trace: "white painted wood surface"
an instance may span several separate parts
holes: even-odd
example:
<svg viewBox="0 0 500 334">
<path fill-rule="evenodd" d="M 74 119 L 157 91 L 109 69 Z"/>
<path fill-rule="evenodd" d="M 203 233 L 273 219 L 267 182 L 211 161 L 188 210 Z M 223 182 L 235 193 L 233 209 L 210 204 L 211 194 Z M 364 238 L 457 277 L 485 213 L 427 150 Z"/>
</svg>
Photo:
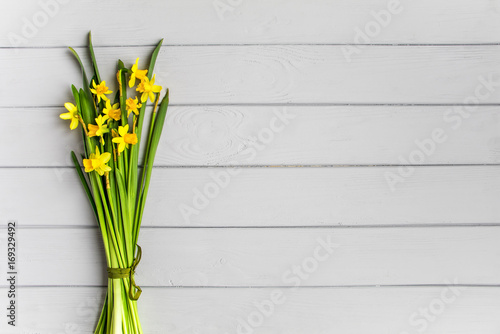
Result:
<svg viewBox="0 0 500 334">
<path fill-rule="evenodd" d="M 467 227 L 407 228 L 403 227 L 375 228 L 200 228 L 193 229 L 179 228 L 143 228 L 139 242 L 146 256 L 137 275 L 137 282 L 145 286 L 160 287 L 177 286 L 230 287 L 247 286 L 279 286 L 294 287 L 301 276 L 293 271 L 294 266 L 304 267 L 300 286 L 415 285 L 443 284 L 456 278 L 460 284 L 500 284 L 500 265 L 497 260 L 500 255 L 500 227 Z M 98 230 L 66 228 L 51 229 L 36 228 L 23 230 L 18 234 L 21 243 L 19 267 L 22 273 L 20 282 L 23 286 L 80 285 L 101 286 L 105 275 L 105 261 Z"/>
<path fill-rule="evenodd" d="M 143 225 L 150 227 L 212 227 L 223 226 L 244 227 L 291 226 L 436 225 L 496 224 L 500 219 L 500 208 L 497 204 L 500 194 L 500 166 L 431 166 L 415 168 L 412 175 L 406 178 L 404 182 L 396 184 L 392 192 L 385 175 L 397 175 L 400 168 L 406 171 L 407 167 L 273 168 L 242 168 L 237 175 L 230 175 L 227 168 L 156 168 L 153 173 L 155 180 L 151 185 Z M 90 207 L 74 170 L 70 168 L 2 168 L 0 172 L 0 181 L 4 186 L 0 198 L 0 215 L 21 220 L 25 226 L 96 226 Z M 187 207 L 198 210 L 190 214 L 182 214 Z M 50 220 L 40 220 L 40 216 L 50 216 Z"/>
<path fill-rule="evenodd" d="M 84 49 L 86 33 L 92 29 L 102 75 L 112 81 L 117 56 L 129 64 L 139 55 L 143 60 L 160 37 L 166 40 L 156 68 L 158 81 L 170 88 L 172 104 L 157 159 L 140 241 L 145 252 L 136 279 L 145 287 L 138 306 L 146 333 L 240 334 L 259 311 L 275 290 L 287 296 L 253 332 L 259 334 L 325 334 L 335 333 L 412 334 L 420 332 L 446 334 L 497 334 L 500 330 L 500 226 L 500 105 L 500 0 L 400 1 L 399 10 L 377 33 L 375 13 L 387 11 L 394 1 L 371 0 L 347 1 L 243 1 L 235 0 L 109 1 L 65 2 L 28 0 L 4 3 L 0 12 L 0 59 L 3 65 L 0 83 L 0 216 L 4 228 L 9 218 L 19 220 L 19 327 L 11 329 L 1 320 L 0 333 L 92 333 L 106 284 L 98 231 L 69 159 L 69 150 L 80 150 L 77 136 L 57 117 L 70 97 L 70 83 L 80 84 L 79 69 L 65 46 L 76 46 L 88 62 Z M 316 249 L 329 237 L 337 245 L 329 256 Z M 5 280 L 0 286 L 0 308 L 7 304 Z M 290 274 L 296 264 L 308 278 Z M 0 243 L 5 251 L 6 230 L 1 228 Z M 420 310 L 431 310 L 432 320 L 424 320 Z M 222 14 L 216 6 L 229 5 Z M 2 258 L 0 271 L 7 272 Z"/>
<path fill-rule="evenodd" d="M 267 333 L 334 333 L 333 329 L 342 333 L 412 333 L 415 327 L 409 325 L 408 318 L 416 313 L 415 320 L 422 322 L 423 316 L 417 313 L 419 308 L 429 308 L 446 291 L 447 298 L 453 298 L 453 292 L 441 287 L 389 287 L 385 288 L 302 288 L 294 290 L 278 288 L 285 297 L 284 303 L 277 305 L 273 313 L 256 332 Z M 247 321 L 248 316 L 256 312 L 255 302 L 260 303 L 269 299 L 271 294 L 277 288 L 231 288 L 227 289 L 185 288 L 144 288 L 139 311 L 145 332 L 158 334 L 165 333 L 235 333 L 240 320 Z M 30 315 L 24 318 L 22 330 L 31 333 L 76 333 L 89 334 L 96 321 L 94 315 L 99 311 L 104 289 L 91 287 L 21 288 L 20 313 Z M 497 310 L 500 306 L 500 294 L 498 289 L 479 287 L 469 287 L 464 290 L 457 291 L 458 296 L 455 303 L 447 305 L 439 321 L 427 322 L 427 333 L 437 334 L 446 333 L 468 334 L 473 333 L 495 333 L 499 331 Z M 0 296 L 5 295 L 5 289 L 0 289 Z"/>
<path fill-rule="evenodd" d="M 170 88 L 174 104 L 286 104 L 295 103 L 318 104 L 332 103 L 349 104 L 397 103 L 402 104 L 452 104 L 471 103 L 467 98 L 475 95 L 477 87 L 481 85 L 481 79 L 497 81 L 500 74 L 500 45 L 455 46 L 373 46 L 366 48 L 349 63 L 344 56 L 340 45 L 260 45 L 244 46 L 225 45 L 221 46 L 175 46 L 163 48 L 156 63 L 157 81 Z M 3 79 L 0 83 L 0 107 L 30 106 L 58 106 L 54 102 L 71 98 L 71 84 L 78 83 L 80 70 L 70 51 L 64 48 L 48 48 L 0 49 L 0 56 L 8 65 L 3 72 Z M 103 78 L 114 78 L 118 57 L 131 66 L 137 57 L 143 57 L 143 61 L 151 53 L 152 47 L 96 48 L 95 52 L 101 68 L 100 73 Z M 485 97 L 476 102 L 480 104 L 500 102 L 499 94 L 494 94 L 483 88 L 478 94 Z M 30 99 L 20 98 L 19 91 L 30 91 Z M 84 57 L 86 53 L 84 48 L 76 48 Z M 498 83 L 491 89 L 498 91 Z"/>
<path fill-rule="evenodd" d="M 500 162 L 500 120 L 497 106 L 481 106 L 464 117 L 460 115 L 457 106 L 240 106 L 206 106 L 184 107 L 174 106 L 169 110 L 166 122 L 168 130 L 162 137 L 162 150 L 158 152 L 155 162 L 156 166 L 287 165 L 367 165 L 374 164 L 403 165 L 408 163 L 412 151 L 427 147 L 428 152 L 423 160 L 417 160 L 412 163 L 417 165 L 440 164 L 494 164 Z M 24 141 L 32 145 L 6 145 L 0 158 L 0 166 L 44 166 L 51 167 L 72 166 L 68 151 L 81 148 L 80 134 L 63 126 L 58 116 L 65 108 L 6 108 L 1 110 L 4 121 L 0 123 L 0 142 L 7 142 L 14 136 L 22 136 Z M 428 143 L 435 129 L 443 129 L 443 140 L 432 145 Z M 52 129 L 53 136 L 46 136 L 46 129 Z M 27 124 L 22 127 L 11 124 Z"/>
<path fill-rule="evenodd" d="M 51 10 L 53 17 L 44 27 L 33 33 L 33 37 L 20 42 L 18 46 L 56 46 L 67 45 L 82 46 L 87 44 L 84 36 L 77 36 L 82 31 L 91 30 L 95 32 L 95 45 L 113 46 L 155 44 L 158 38 L 166 37 L 167 44 L 316 44 L 355 43 L 356 27 L 364 30 L 367 22 L 374 20 L 371 12 L 387 11 L 389 0 L 315 0 L 311 1 L 295 0 L 275 0 L 271 2 L 264 0 L 232 0 L 216 2 L 208 0 L 158 1 L 152 5 L 146 0 L 127 0 L 118 2 L 94 0 L 74 3 L 64 0 L 57 0 L 61 4 Z M 454 0 L 452 7 L 447 0 L 430 0 L 412 1 L 400 0 L 399 13 L 392 15 L 390 25 L 377 35 L 369 36 L 371 43 L 429 44 L 497 43 L 500 26 L 500 3 L 496 0 Z M 44 8 L 35 0 L 24 0 L 21 4 L 10 6 L 3 13 L 0 23 L 0 30 L 22 36 L 23 16 L 29 20 Z M 16 46 L 7 33 L 0 36 L 0 46 Z M 219 3 L 228 5 L 220 11 L 215 10 Z"/>
</svg>

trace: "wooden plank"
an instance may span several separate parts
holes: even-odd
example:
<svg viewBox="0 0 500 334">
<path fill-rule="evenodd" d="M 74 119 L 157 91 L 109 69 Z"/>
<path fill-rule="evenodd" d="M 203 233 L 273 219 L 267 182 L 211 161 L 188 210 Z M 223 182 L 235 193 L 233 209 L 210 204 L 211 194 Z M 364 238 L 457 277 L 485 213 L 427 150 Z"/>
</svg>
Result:
<svg viewBox="0 0 500 334">
<path fill-rule="evenodd" d="M 500 2 L 496 0 L 455 1 L 452 7 L 446 0 L 398 1 L 399 5 L 391 6 L 391 1 L 383 0 L 338 1 L 332 0 L 309 2 L 304 0 L 252 1 L 233 0 L 207 1 L 200 0 L 182 1 L 151 1 L 147 2 L 127 1 L 125 5 L 117 0 L 104 2 L 95 0 L 86 2 L 42 1 L 30 0 L 26 1 L 5 3 L 0 28 L 4 32 L 0 39 L 0 47 L 23 46 L 48 46 L 85 45 L 84 34 L 89 30 L 94 31 L 96 45 L 128 45 L 153 44 L 163 36 L 169 44 L 193 44 L 298 43 L 497 43 L 500 26 Z M 367 34 L 367 38 L 356 38 L 360 32 Z M 384 12 L 377 21 L 374 15 Z"/>
<path fill-rule="evenodd" d="M 419 150 L 415 141 L 431 138 L 433 130 L 442 128 L 449 138 L 417 164 L 496 164 L 499 160 L 497 106 L 464 109 L 480 93 L 477 104 L 500 104 L 496 83 L 500 74 L 498 35 L 500 24 L 500 0 L 464 1 L 426 0 L 402 3 L 403 11 L 391 18 L 391 23 L 369 38 L 359 38 L 358 30 L 376 22 L 371 12 L 388 8 L 388 0 L 329 0 L 312 3 L 304 0 L 276 1 L 209 0 L 136 2 L 122 6 L 116 1 L 59 4 L 34 34 L 15 45 L 8 39 L 38 17 L 58 0 L 6 2 L 0 22 L 0 58 L 5 63 L 0 89 L 0 142 L 4 143 L 0 163 L 0 217 L 19 219 L 19 326 L 14 330 L 1 321 L 1 333 L 92 333 L 103 298 L 105 280 L 102 248 L 95 222 L 73 170 L 68 168 L 67 151 L 80 148 L 75 136 L 56 116 L 70 96 L 69 84 L 80 82 L 78 69 L 64 46 L 84 46 L 86 30 L 93 29 L 103 75 L 111 80 L 118 56 L 130 63 L 139 55 L 143 61 L 159 38 L 166 37 L 166 45 L 159 58 L 158 81 L 171 88 L 173 104 L 157 162 L 159 167 L 238 165 L 398 165 Z M 404 168 L 381 166 L 374 168 L 241 168 L 235 176 L 225 168 L 156 168 L 140 241 L 145 253 L 136 278 L 144 288 L 140 310 L 146 333 L 242 334 L 241 320 L 248 322 L 275 290 L 283 292 L 287 300 L 250 333 L 339 333 L 499 333 L 499 226 L 458 226 L 499 224 L 500 166 L 461 166 Z M 289 110 L 297 117 L 249 161 L 247 150 L 280 110 Z M 230 3 L 231 9 L 218 18 L 215 4 Z M 434 307 L 436 318 L 425 321 L 421 309 Z M 5 279 L 0 289 L 0 305 L 8 305 Z M 307 277 L 292 276 L 296 264 Z M 330 238 L 339 247 L 320 246 Z M 399 177 L 391 189 L 386 177 Z M 370 44 L 364 48 L 347 45 L 353 43 Z M 450 115 L 450 107 L 441 104 L 459 104 Z M 0 244 L 5 245 L 6 234 L 1 233 Z M 435 285 L 452 283 L 453 289 Z M 0 272 L 8 271 L 0 260 Z"/>
<path fill-rule="evenodd" d="M 497 260 L 500 255 L 500 227 L 435 227 L 431 228 L 360 228 L 352 229 L 318 228 L 200 229 L 171 228 L 167 229 L 142 229 L 139 243 L 143 250 L 143 258 L 137 273 L 138 284 L 146 286 L 345 286 L 360 285 L 412 285 L 441 284 L 448 280 L 456 278 L 462 284 L 500 284 L 500 266 Z M 98 229 L 37 229 L 19 229 L 18 265 L 23 285 L 86 285 L 99 286 L 105 284 L 105 261 Z"/>
<path fill-rule="evenodd" d="M 226 104 L 285 103 L 342 104 L 386 104 L 390 103 L 423 104 L 500 103 L 500 94 L 496 94 L 500 69 L 500 45 L 483 46 L 427 46 L 413 47 L 391 46 L 370 46 L 350 63 L 346 60 L 338 46 L 186 46 L 163 48 L 158 57 L 157 82 L 171 89 L 171 102 L 175 104 Z M 0 58 L 8 65 L 3 72 L 3 79 L 0 83 L 0 107 L 37 106 L 58 106 L 71 99 L 70 85 L 81 83 L 80 72 L 68 49 L 62 48 L 30 49 L 0 49 Z M 130 65 L 139 55 L 144 60 L 151 51 L 151 47 L 125 47 L 121 48 L 96 48 L 96 56 L 101 68 L 101 77 L 113 82 L 116 61 L 118 57 Z M 85 54 L 84 49 L 77 49 L 80 53 Z M 476 93 L 480 95 L 479 99 L 473 97 Z M 486 85 L 484 81 L 495 82 Z"/>
<path fill-rule="evenodd" d="M 193 107 L 172 107 L 169 111 L 160 147 L 155 161 L 157 166 L 256 165 L 310 165 L 395 164 L 491 164 L 500 161 L 500 143 L 498 133 L 500 111 L 497 107 L 483 106 L 464 117 L 453 106 L 319 106 L 312 107 L 234 106 L 197 106 Z M 2 110 L 2 117 L 4 121 L 0 123 L 0 142 L 11 143 L 3 148 L 3 153 L 0 157 L 0 166 L 73 166 L 68 154 L 72 150 L 83 153 L 79 131 L 69 131 L 69 122 L 60 120 L 58 114 L 65 112 L 65 108 L 16 108 Z M 439 137 L 433 136 L 436 131 L 443 132 Z M 417 155 L 425 152 L 423 160 Z M 10 138 L 23 138 L 13 142 Z M 24 124 L 20 128 L 12 124 Z"/>
<path fill-rule="evenodd" d="M 155 289 L 145 288 L 139 302 L 139 314 L 145 333 L 169 333 L 175 334 L 188 333 L 219 333 L 223 334 L 246 333 L 244 328 L 237 329 L 244 322 L 248 325 L 248 319 L 260 320 L 259 313 L 264 321 L 250 323 L 261 326 L 252 327 L 254 333 L 288 333 L 292 334 L 321 333 L 370 333 L 375 334 L 398 333 L 415 333 L 425 327 L 425 332 L 431 334 L 467 334 L 471 333 L 496 334 L 500 328 L 498 321 L 498 312 L 500 308 L 500 290 L 496 288 L 472 288 L 453 290 L 441 287 L 424 287 L 418 288 L 403 287 L 386 289 L 367 288 L 313 289 L 302 288 L 297 290 L 285 289 Z M 19 293 L 18 310 L 19 322 L 15 330 L 8 328 L 5 321 L 1 322 L 2 333 L 15 334 L 22 332 L 53 333 L 74 333 L 89 334 L 93 332 L 103 298 L 103 288 L 22 288 Z M 275 308 L 264 315 L 255 305 L 269 300 L 273 291 L 284 294 Z M 426 319 L 419 310 L 428 311 L 432 321 Z M 2 302 L 6 293 L 5 289 L 0 289 Z"/>
<path fill-rule="evenodd" d="M 143 222 L 145 226 L 339 226 L 411 224 L 479 224 L 498 223 L 500 219 L 499 196 L 500 174 L 498 166 L 465 166 L 461 167 L 421 167 L 413 169 L 404 168 L 403 181 L 394 185 L 394 192 L 386 180 L 387 176 L 398 176 L 401 171 L 396 167 L 360 168 L 245 168 L 234 170 L 223 168 L 158 168 L 154 170 Z M 15 169 L 3 168 L 0 172 L 0 212 L 2 217 L 19 220 L 21 225 L 36 226 L 54 225 L 95 226 L 95 220 L 74 170 L 54 168 Z M 233 176 L 229 172 L 240 172 Z"/>
</svg>

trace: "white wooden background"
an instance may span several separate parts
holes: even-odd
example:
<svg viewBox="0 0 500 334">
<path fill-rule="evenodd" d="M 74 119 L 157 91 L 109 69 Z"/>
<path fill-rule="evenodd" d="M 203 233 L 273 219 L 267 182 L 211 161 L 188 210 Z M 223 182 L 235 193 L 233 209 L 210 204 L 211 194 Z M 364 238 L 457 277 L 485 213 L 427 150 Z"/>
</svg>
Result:
<svg viewBox="0 0 500 334">
<path fill-rule="evenodd" d="M 0 116 L 0 198 L 2 273 L 6 272 L 5 248 L 7 219 L 19 220 L 19 268 L 18 328 L 9 328 L 2 310 L 1 333 L 92 333 L 103 297 L 105 279 L 102 249 L 96 224 L 68 158 L 70 149 L 79 149 L 78 135 L 57 117 L 70 97 L 70 84 L 80 82 L 79 70 L 66 46 L 75 46 L 83 55 L 87 31 L 92 30 L 102 77 L 113 80 L 114 63 L 118 57 L 130 64 L 140 55 L 144 61 L 159 38 L 166 38 L 156 69 L 158 81 L 170 88 L 172 104 L 158 155 L 140 242 L 145 253 L 136 279 L 144 291 L 138 305 L 145 333 L 195 334 L 365 334 L 412 334 L 417 333 L 500 334 L 500 0 L 491 0 L 389 0 L 256 0 L 86 1 L 26 0 L 3 2 L 0 17 Z M 391 9 L 394 13 L 381 26 L 372 14 Z M 6 283 L 2 278 L 0 293 L 0 309 L 7 307 Z M 269 299 L 281 295 L 278 303 L 269 308 Z M 320 245 L 332 242 L 331 255 Z M 294 266 L 304 268 L 301 276 L 293 273 Z M 345 50 L 357 50 L 346 58 Z"/>
</svg>

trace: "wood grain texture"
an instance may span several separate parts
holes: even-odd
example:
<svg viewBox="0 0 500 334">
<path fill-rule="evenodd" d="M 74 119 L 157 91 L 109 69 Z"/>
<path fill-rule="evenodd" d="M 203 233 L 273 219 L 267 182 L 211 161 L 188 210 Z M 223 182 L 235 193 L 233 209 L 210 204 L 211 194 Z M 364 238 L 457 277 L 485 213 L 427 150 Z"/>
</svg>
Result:
<svg viewBox="0 0 500 334">
<path fill-rule="evenodd" d="M 117 46 L 125 45 L 154 44 L 160 38 L 165 37 L 168 44 L 241 44 L 256 43 L 261 44 L 284 43 L 390 43 L 497 43 L 500 26 L 500 4 L 499 0 L 454 1 L 453 7 L 446 0 L 401 1 L 397 11 L 388 18 L 378 32 L 371 22 L 378 22 L 370 12 L 380 12 L 388 9 L 389 0 L 364 0 L 358 1 L 340 0 L 290 1 L 280 0 L 271 2 L 263 0 L 245 1 L 241 0 L 139 1 L 101 1 L 71 2 L 59 0 L 61 5 L 44 6 L 34 0 L 6 3 L 0 22 L 0 29 L 4 32 L 0 39 L 0 46 L 5 47 L 85 45 L 84 33 L 90 30 L 94 31 L 96 45 Z M 357 28 L 363 31 L 373 31 L 368 40 L 356 39 Z M 46 19 L 39 17 L 44 10 L 52 15 Z M 30 30 L 26 27 L 36 22 L 40 26 Z M 49 4 L 57 1 L 41 1 Z"/>
<path fill-rule="evenodd" d="M 500 111 L 499 107 L 483 106 L 462 116 L 463 108 L 450 106 L 326 106 L 304 107 L 290 106 L 284 107 L 262 106 L 215 106 L 177 107 L 170 107 L 155 164 L 159 166 L 274 165 L 372 165 L 385 164 L 396 165 L 415 164 L 488 164 L 500 162 L 500 140 L 499 129 Z M 82 152 L 80 131 L 68 131 L 69 122 L 59 119 L 59 114 L 65 112 L 64 108 L 15 108 L 1 110 L 3 120 L 0 124 L 0 142 L 7 142 L 0 157 L 0 166 L 74 166 L 68 155 L 71 150 Z M 425 152 L 424 158 L 410 160 L 416 151 Z M 442 131 L 438 141 L 434 141 L 434 131 Z M 10 141 L 16 137 L 22 137 L 23 141 Z"/>
<path fill-rule="evenodd" d="M 173 286 L 304 286 L 411 285 L 444 284 L 448 281 L 457 280 L 459 284 L 500 284 L 500 265 L 497 260 L 500 255 L 500 227 L 437 227 L 433 228 L 390 228 L 378 229 L 366 228 L 346 229 L 324 228 L 212 229 L 142 229 L 139 243 L 143 250 L 143 259 L 137 271 L 137 281 L 139 285 L 164 287 Z M 18 266 L 21 274 L 20 284 L 25 285 L 59 286 L 86 285 L 102 286 L 106 284 L 105 273 L 106 267 L 98 229 L 23 229 L 18 232 L 19 246 Z"/>
<path fill-rule="evenodd" d="M 154 170 L 143 222 L 144 226 L 237 226 L 333 226 L 435 224 L 481 224 L 498 223 L 500 219 L 500 209 L 497 204 L 500 200 L 500 175 L 498 166 L 473 166 L 451 167 L 418 167 L 401 183 L 396 184 L 393 192 L 385 179 L 388 174 L 399 175 L 396 167 L 323 168 L 242 168 L 237 175 L 230 175 L 227 168 L 158 168 Z M 21 226 L 94 226 L 95 220 L 74 170 L 54 168 L 14 169 L 0 169 L 0 213 L 2 217 L 19 220 Z M 214 180 L 219 180 L 219 184 L 227 186 L 217 186 Z"/>
<path fill-rule="evenodd" d="M 87 66 L 86 33 L 92 29 L 101 73 L 113 90 L 116 60 L 120 57 L 128 66 L 139 56 L 143 65 L 159 38 L 166 38 L 156 69 L 158 83 L 170 88 L 172 105 L 158 155 L 140 239 L 145 254 L 137 273 L 137 282 L 144 287 L 139 310 L 145 333 L 200 334 L 409 334 L 499 334 L 500 268 L 500 190 L 499 102 L 500 70 L 500 0 L 440 0 L 400 1 L 401 12 L 390 17 L 390 23 L 382 27 L 373 16 L 387 9 L 392 0 L 251 0 L 91 1 L 30 0 L 5 2 L 0 13 L 0 59 L 3 65 L 0 86 L 0 218 L 18 220 L 19 287 L 17 291 L 18 327 L 14 330 L 0 321 L 1 334 L 92 334 L 103 299 L 105 280 L 103 250 L 95 220 L 68 158 L 70 150 L 82 151 L 76 136 L 58 116 L 64 102 L 72 100 L 70 85 L 81 83 L 80 70 L 65 46 L 76 46 Z M 237 328 L 278 290 L 287 297 L 254 331 Z M 430 139 L 437 128 L 447 137 L 419 161 L 408 161 L 425 149 L 416 143 Z M 272 130 L 276 115 L 285 112 L 294 116 L 282 130 Z M 320 240 L 338 245 L 324 260 L 312 260 L 322 251 Z M 421 309 L 434 307 L 436 317 L 424 322 Z M 0 284 L 0 305 L 7 305 L 6 281 Z M 5 249 L 6 229 L 0 229 L 0 247 Z M 399 182 L 391 189 L 386 177 L 399 177 Z M 295 264 L 308 277 L 297 280 Z M 218 14 L 217 4 L 229 9 Z M 223 167 L 232 164 L 246 167 L 237 169 Z M 5 262 L 0 261 L 0 271 L 6 273 Z M 369 28 L 381 30 L 362 36 Z"/>
<path fill-rule="evenodd" d="M 349 104 L 398 103 L 409 104 L 450 103 L 454 104 L 471 103 L 487 104 L 500 102 L 500 94 L 496 94 L 500 72 L 500 46 L 426 46 L 414 47 L 392 46 L 374 46 L 368 47 L 351 62 L 347 62 L 338 46 L 188 46 L 166 47 L 159 54 L 156 68 L 157 82 L 170 89 L 171 100 L 178 104 L 263 104 L 276 103 Z M 81 73 L 69 50 L 62 48 L 28 49 L 8 49 L 0 49 L 0 58 L 8 65 L 3 72 L 3 79 L 0 83 L 0 107 L 41 106 L 56 106 L 72 99 L 70 85 L 81 81 Z M 102 78 L 114 83 L 116 63 L 118 56 L 129 66 L 138 57 L 147 58 L 151 51 L 151 47 L 124 47 L 120 48 L 95 48 Z M 478 90 L 484 80 L 495 82 Z M 476 93 L 484 97 L 474 102 L 470 100 Z M 87 52 L 79 48 L 82 57 Z"/>
<path fill-rule="evenodd" d="M 283 303 L 276 305 L 271 316 L 266 318 L 260 327 L 253 328 L 255 333 L 326 334 L 335 333 L 372 334 L 401 333 L 415 333 L 422 328 L 423 317 L 418 310 L 438 306 L 443 290 L 447 299 L 457 297 L 444 307 L 443 311 L 431 321 L 427 321 L 426 334 L 468 334 L 472 333 L 495 334 L 500 330 L 497 311 L 500 307 L 500 290 L 496 288 L 470 288 L 456 291 L 456 297 L 452 290 L 440 287 L 400 287 L 379 289 L 351 288 L 302 288 L 297 290 L 281 289 L 284 297 Z M 139 312 L 144 331 L 148 333 L 163 334 L 167 331 L 173 334 L 195 333 L 206 334 L 218 333 L 225 334 L 244 333 L 242 329 L 238 332 L 238 322 L 254 317 L 258 310 L 255 304 L 268 300 L 275 289 L 194 289 L 190 288 L 170 289 L 145 288 L 139 303 Z M 5 334 L 31 333 L 50 334 L 69 333 L 92 334 L 102 300 L 104 290 L 100 288 L 76 288 L 22 288 L 19 295 L 19 327 L 14 331 L 1 321 L 0 330 Z M 0 298 L 7 294 L 5 289 L 0 289 Z M 410 316 L 419 323 L 409 323 Z"/>
</svg>

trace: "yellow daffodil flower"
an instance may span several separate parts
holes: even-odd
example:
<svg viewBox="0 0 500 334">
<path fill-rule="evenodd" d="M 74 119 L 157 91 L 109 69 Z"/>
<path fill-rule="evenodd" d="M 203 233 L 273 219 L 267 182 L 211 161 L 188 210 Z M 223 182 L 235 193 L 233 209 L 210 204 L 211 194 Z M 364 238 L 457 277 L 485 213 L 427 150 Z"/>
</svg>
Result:
<svg viewBox="0 0 500 334">
<path fill-rule="evenodd" d="M 101 98 L 105 101 L 108 101 L 108 99 L 105 94 L 110 94 L 113 92 L 107 88 L 105 80 L 103 81 L 98 85 L 97 86 L 94 80 L 92 82 L 93 88 L 90 89 L 92 93 L 96 95 L 98 100 L 98 104 L 99 102 L 100 104 Z"/>
<path fill-rule="evenodd" d="M 111 156 L 110 152 L 105 152 L 100 154 L 98 147 L 96 145 L 96 151 L 90 155 L 89 159 L 83 159 L 83 163 L 85 168 L 85 172 L 90 173 L 88 172 L 95 171 L 101 176 L 106 172 L 112 171 L 110 167 L 105 164 L 110 160 Z"/>
<path fill-rule="evenodd" d="M 125 147 L 129 148 L 129 144 L 134 145 L 138 142 L 137 134 L 133 133 L 128 133 L 129 127 L 128 123 L 127 125 L 123 126 L 119 126 L 118 130 L 119 136 L 112 139 L 113 142 L 118 144 L 118 151 L 121 152 L 125 149 Z"/>
<path fill-rule="evenodd" d="M 88 124 L 88 135 L 89 137 L 100 136 L 101 138 L 101 142 L 104 146 L 104 141 L 103 136 L 104 134 L 109 132 L 109 130 L 107 124 L 103 124 L 107 121 L 108 117 L 107 115 L 104 116 L 100 115 L 95 119 L 97 125 L 92 124 Z"/>
<path fill-rule="evenodd" d="M 79 121 L 79 117 L 77 107 L 71 103 L 70 104 L 69 102 L 64 104 L 65 108 L 69 111 L 66 113 L 60 114 L 60 118 L 63 119 L 67 120 L 71 120 L 70 127 L 71 130 L 76 129 L 78 125 Z"/>
<path fill-rule="evenodd" d="M 121 111 L 119 108 L 119 103 L 117 103 L 112 106 L 109 100 L 106 101 L 106 106 L 103 110 L 103 112 L 107 117 L 108 115 L 109 120 L 112 119 L 119 121 L 121 118 Z"/>
<path fill-rule="evenodd" d="M 140 84 L 138 85 L 136 90 L 142 93 L 141 98 L 141 102 L 146 102 L 149 96 L 150 101 L 154 103 L 154 93 L 158 93 L 162 90 L 161 86 L 154 85 L 155 79 L 155 75 L 153 75 L 153 77 L 151 81 L 146 77 L 142 80 Z"/>
<path fill-rule="evenodd" d="M 127 118 L 129 116 L 132 111 L 136 115 L 140 114 L 138 108 L 141 108 L 142 104 L 138 102 L 138 98 L 136 96 L 133 100 L 130 96 L 126 101 Z"/>
<path fill-rule="evenodd" d="M 130 77 L 129 83 L 129 87 L 132 88 L 135 84 L 135 80 L 137 79 L 142 81 L 145 78 L 148 71 L 149 70 L 139 70 L 138 68 L 138 64 L 139 58 L 137 58 L 135 63 L 132 67 L 131 69 L 132 73 Z"/>
</svg>

